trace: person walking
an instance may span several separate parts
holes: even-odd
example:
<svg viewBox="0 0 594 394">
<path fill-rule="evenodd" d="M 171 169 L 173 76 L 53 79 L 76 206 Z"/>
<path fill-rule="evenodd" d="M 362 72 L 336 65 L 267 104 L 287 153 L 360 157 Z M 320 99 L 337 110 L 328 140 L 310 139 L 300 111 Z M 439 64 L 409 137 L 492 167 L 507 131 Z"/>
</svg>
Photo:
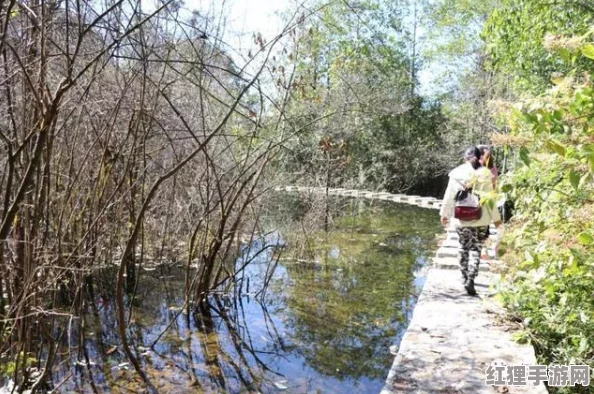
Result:
<svg viewBox="0 0 594 394">
<path fill-rule="evenodd" d="M 488 238 L 490 224 L 494 223 L 498 228 L 502 223 L 499 211 L 494 204 L 477 204 L 476 210 L 478 218 L 463 217 L 463 209 L 457 209 L 457 201 L 474 196 L 487 197 L 494 192 L 491 171 L 480 163 L 481 153 L 477 147 L 470 147 L 463 153 L 464 163 L 452 170 L 449 174 L 449 180 L 440 211 L 441 222 L 443 226 L 453 225 L 459 237 L 460 245 L 458 255 L 460 268 L 464 281 L 464 287 L 469 295 L 476 295 L 474 281 L 478 273 L 480 262 L 480 255 L 484 241 Z"/>
</svg>

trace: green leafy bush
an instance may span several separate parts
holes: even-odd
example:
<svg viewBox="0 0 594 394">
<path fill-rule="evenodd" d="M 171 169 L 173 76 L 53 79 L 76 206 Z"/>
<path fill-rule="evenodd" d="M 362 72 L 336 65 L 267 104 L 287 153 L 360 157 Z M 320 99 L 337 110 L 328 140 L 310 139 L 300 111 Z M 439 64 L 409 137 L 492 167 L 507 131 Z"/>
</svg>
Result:
<svg viewBox="0 0 594 394">
<path fill-rule="evenodd" d="M 517 165 L 513 172 L 502 179 L 505 189 L 515 202 L 516 216 L 508 228 L 504 243 L 506 267 L 504 274 L 505 283 L 500 297 L 511 313 L 523 319 L 525 330 L 519 337 L 533 342 L 540 362 L 544 364 L 587 364 L 594 368 L 594 119 L 594 88 L 588 74 L 582 71 L 555 78 L 553 88 L 540 96 L 508 108 L 503 113 L 512 133 L 494 139 L 516 153 Z M 594 57 L 594 46 L 587 42 L 589 35 L 571 39 L 573 44 L 579 42 L 578 50 L 571 55 L 583 61 Z M 594 387 L 578 387 L 549 388 L 554 393 L 594 393 Z M 568 56 L 560 44 L 561 55 Z"/>
</svg>

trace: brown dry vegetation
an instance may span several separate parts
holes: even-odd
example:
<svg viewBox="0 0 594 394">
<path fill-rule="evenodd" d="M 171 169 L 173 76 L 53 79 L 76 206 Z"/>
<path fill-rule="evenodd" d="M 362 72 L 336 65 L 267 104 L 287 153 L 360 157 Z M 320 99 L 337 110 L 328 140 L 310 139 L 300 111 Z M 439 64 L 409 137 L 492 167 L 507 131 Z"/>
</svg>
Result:
<svg viewBox="0 0 594 394">
<path fill-rule="evenodd" d="M 267 186 L 262 181 L 268 164 L 274 159 L 285 137 L 298 131 L 288 130 L 281 113 L 288 91 L 280 89 L 274 98 L 266 97 L 260 87 L 274 45 L 292 31 L 291 23 L 275 41 L 266 44 L 261 38 L 247 70 L 239 68 L 219 46 L 219 26 L 207 18 L 180 19 L 178 5 L 169 1 L 148 13 L 135 1 L 96 2 L 40 1 L 0 2 L 0 79 L 0 257 L 0 363 L 10 366 L 11 378 L 22 387 L 41 388 L 57 353 L 69 352 L 51 330 L 58 316 L 76 316 L 84 311 L 85 299 L 93 297 L 93 271 L 108 264 L 117 264 L 118 327 L 123 349 L 146 386 L 153 387 L 127 345 L 126 328 L 130 315 L 123 301 L 125 292 L 132 296 L 141 264 L 183 259 L 187 267 L 186 306 L 199 301 L 213 288 L 235 277 L 223 265 L 241 231 L 252 233 L 258 216 L 257 203 Z M 46 360 L 35 379 L 29 378 L 31 360 Z M 263 112 L 270 107 L 275 115 L 262 122 Z"/>
</svg>

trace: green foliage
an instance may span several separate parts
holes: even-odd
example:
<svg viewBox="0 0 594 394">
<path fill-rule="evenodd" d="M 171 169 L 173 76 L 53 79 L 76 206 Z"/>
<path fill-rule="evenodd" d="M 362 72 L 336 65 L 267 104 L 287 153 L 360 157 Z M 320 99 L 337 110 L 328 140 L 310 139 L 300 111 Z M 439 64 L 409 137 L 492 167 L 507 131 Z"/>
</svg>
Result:
<svg viewBox="0 0 594 394">
<path fill-rule="evenodd" d="M 427 55 L 452 64 L 455 67 L 468 67 L 470 58 L 483 52 L 484 44 L 477 36 L 482 29 L 485 21 L 497 7 L 501 5 L 502 0 L 487 0 L 483 1 L 461 0 L 440 0 L 432 2 L 428 10 L 427 23 L 430 28 L 428 33 L 429 49 L 427 49 Z"/>
<path fill-rule="evenodd" d="M 449 167 L 438 153 L 442 148 L 444 144 L 439 127 L 446 122 L 439 103 L 425 101 L 420 98 L 411 103 L 411 108 L 403 114 L 383 117 L 374 122 L 372 128 L 373 132 L 371 141 L 354 140 L 359 150 L 358 159 L 367 170 L 367 178 L 373 185 L 381 185 L 387 190 L 396 192 L 409 189 L 424 181 L 431 180 L 441 169 Z"/>
<path fill-rule="evenodd" d="M 590 44 L 586 44 L 581 50 L 582 55 L 590 59 L 594 59 L 594 45 Z"/>
<path fill-rule="evenodd" d="M 483 38 L 487 44 L 487 51 L 490 56 L 492 64 L 499 70 L 512 76 L 519 91 L 537 93 L 544 91 L 556 72 L 566 73 L 574 69 L 585 70 L 591 69 L 591 64 L 581 58 L 573 56 L 575 49 L 574 43 L 570 41 L 565 43 L 558 56 L 551 56 L 546 50 L 560 46 L 560 37 L 566 35 L 583 35 L 589 30 L 594 20 L 594 9 L 586 2 L 567 0 L 553 2 L 538 0 L 504 0 L 503 5 L 492 13 L 482 33 Z M 594 51 L 587 47 L 585 51 L 586 56 Z"/>
<path fill-rule="evenodd" d="M 586 232 L 583 232 L 578 235 L 578 239 L 581 244 L 587 246 L 592 245 L 590 244 L 594 243 L 594 239 L 591 234 L 590 234 Z"/>
<path fill-rule="evenodd" d="M 9 378 L 13 376 L 16 370 L 17 362 L 15 361 L 7 361 L 0 358 L 1 362 L 0 363 L 0 375 L 2 375 Z M 20 358 L 19 364 L 21 368 L 27 369 L 32 367 L 39 361 L 34 357 L 28 354 L 25 358 L 23 352 L 20 352 L 19 358 Z"/>
<path fill-rule="evenodd" d="M 492 86 L 491 75 L 483 74 L 485 42 L 479 38 L 479 34 L 490 14 L 501 4 L 503 0 L 432 0 L 428 5 L 425 19 L 423 23 L 426 33 L 422 48 L 426 73 L 431 72 L 432 86 L 427 91 L 427 95 L 438 96 L 445 95 L 444 100 L 451 100 L 453 105 L 457 107 L 457 117 L 465 116 L 473 121 L 486 118 L 480 110 L 483 98 L 493 91 Z M 470 132 L 473 136 L 477 135 L 470 122 L 462 121 L 466 132 Z"/>
<path fill-rule="evenodd" d="M 511 129 L 510 143 L 519 143 L 519 163 L 513 173 L 505 180 L 506 190 L 516 202 L 516 217 L 505 238 L 506 260 L 508 264 L 506 275 L 507 285 L 500 296 L 512 313 L 523 317 L 527 329 L 521 335 L 522 339 L 530 339 L 536 348 L 539 361 L 548 364 L 587 364 L 594 367 L 594 352 L 590 344 L 594 335 L 594 304 L 591 299 L 594 292 L 594 221 L 594 185 L 592 181 L 594 173 L 594 89 L 588 77 L 559 78 L 556 85 L 542 96 L 525 101 L 506 113 L 506 123 Z M 584 55 L 576 64 L 585 60 L 591 63 L 573 69 L 573 73 L 593 65 L 589 59 L 591 44 L 582 37 L 573 39 Z M 549 388 L 556 393 L 588 393 L 592 389 L 577 387 Z"/>
</svg>

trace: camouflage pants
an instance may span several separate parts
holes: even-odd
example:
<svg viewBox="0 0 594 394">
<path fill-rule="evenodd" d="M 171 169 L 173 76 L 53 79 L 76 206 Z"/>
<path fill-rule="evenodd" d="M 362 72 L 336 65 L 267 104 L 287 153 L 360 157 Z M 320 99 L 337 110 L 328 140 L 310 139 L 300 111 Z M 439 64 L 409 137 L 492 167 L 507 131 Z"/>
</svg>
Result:
<svg viewBox="0 0 594 394">
<path fill-rule="evenodd" d="M 489 227 L 462 227 L 457 229 L 457 233 L 459 236 L 460 249 L 459 247 L 459 262 L 461 271 L 463 276 L 473 279 L 477 276 L 480 262 L 480 256 L 483 244 L 489 235 Z"/>
</svg>

